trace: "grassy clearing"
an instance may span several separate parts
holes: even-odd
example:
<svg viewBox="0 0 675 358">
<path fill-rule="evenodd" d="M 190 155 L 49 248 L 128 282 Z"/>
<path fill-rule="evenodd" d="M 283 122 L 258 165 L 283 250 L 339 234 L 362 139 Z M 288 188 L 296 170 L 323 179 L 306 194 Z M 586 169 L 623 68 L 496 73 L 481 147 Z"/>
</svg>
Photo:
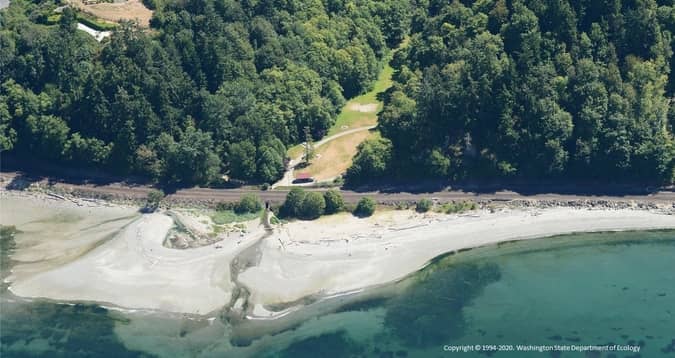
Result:
<svg viewBox="0 0 675 358">
<path fill-rule="evenodd" d="M 354 98 L 347 102 L 344 108 L 338 116 L 336 121 L 329 131 L 328 135 L 336 134 L 346 130 L 366 126 L 375 125 L 377 122 L 377 114 L 382 108 L 383 103 L 377 100 L 377 95 L 387 90 L 393 84 L 392 79 L 393 69 L 389 64 L 389 58 L 387 58 L 383 69 L 373 87 L 369 92 Z M 365 105 L 372 104 L 377 104 L 377 110 L 373 112 L 363 112 L 352 109 L 353 104 Z"/>
<path fill-rule="evenodd" d="M 385 60 L 383 69 L 382 69 L 377 80 L 374 84 L 372 89 L 368 92 L 360 96 L 354 98 L 352 101 L 361 104 L 378 103 L 378 110 L 381 109 L 382 103 L 377 99 L 377 95 L 385 91 L 391 87 L 393 83 L 392 76 L 394 71 L 389 62 L 391 60 L 391 56 L 388 56 Z"/>
<path fill-rule="evenodd" d="M 327 137 L 355 128 L 377 125 L 377 113 L 383 108 L 383 103 L 376 97 L 391 87 L 393 83 L 392 76 L 394 71 L 390 64 L 393 52 L 383 60 L 384 66 L 371 90 L 348 101 L 338 116 L 334 125 L 328 130 Z M 379 132 L 360 132 L 336 139 L 318 148 L 317 153 L 321 157 L 314 160 L 310 166 L 296 172 L 307 172 L 319 180 L 325 180 L 344 173 L 351 164 L 358 145 L 365 140 L 379 137 Z M 288 149 L 288 156 L 294 159 L 300 157 L 305 149 L 302 145 L 297 145 Z M 399 46 L 404 47 L 407 43 L 407 39 Z"/>
<path fill-rule="evenodd" d="M 337 134 L 350 129 L 375 125 L 377 122 L 377 113 L 382 109 L 383 103 L 377 100 L 377 95 L 387 90 L 393 83 L 392 79 L 393 69 L 389 63 L 390 57 L 385 59 L 385 64 L 377 80 L 370 91 L 352 99 L 347 102 L 338 116 L 335 123 L 328 131 L 327 136 Z M 294 159 L 299 157 L 303 154 L 304 148 L 301 143 L 288 149 L 287 156 Z M 371 112 L 364 112 L 354 109 L 354 104 L 359 105 L 377 104 L 376 110 Z"/>
<path fill-rule="evenodd" d="M 300 173 L 310 173 L 317 181 L 321 181 L 331 179 L 345 172 L 351 165 L 352 159 L 356 153 L 357 146 L 365 140 L 379 137 L 379 132 L 375 131 L 362 131 L 343 136 L 331 141 L 324 145 L 316 149 L 316 157 L 308 167 L 293 172 L 296 176 Z"/>
<path fill-rule="evenodd" d="M 261 217 L 261 212 L 256 213 L 252 213 L 238 214 L 231 210 L 225 210 L 221 211 L 217 211 L 213 212 L 210 216 L 213 221 L 216 225 L 221 225 L 233 223 L 243 222 L 255 219 Z"/>
<path fill-rule="evenodd" d="M 153 11 L 147 8 L 141 0 L 128 0 L 120 3 L 104 2 L 92 5 L 84 5 L 82 0 L 73 0 L 71 3 L 83 11 L 85 11 L 95 17 L 106 21 L 117 22 L 125 20 L 138 21 L 139 25 L 146 28 L 149 27 L 149 21 L 153 15 Z"/>
</svg>

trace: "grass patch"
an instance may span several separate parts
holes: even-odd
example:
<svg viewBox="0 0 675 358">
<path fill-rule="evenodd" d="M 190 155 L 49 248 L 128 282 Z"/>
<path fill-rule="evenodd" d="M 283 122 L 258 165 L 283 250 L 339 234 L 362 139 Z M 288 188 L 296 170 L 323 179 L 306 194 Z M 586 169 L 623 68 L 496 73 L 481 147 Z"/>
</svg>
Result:
<svg viewBox="0 0 675 358">
<path fill-rule="evenodd" d="M 387 90 L 393 83 L 392 79 L 393 69 L 389 63 L 391 57 L 387 57 L 384 62 L 384 66 L 377 80 L 374 84 L 372 89 L 366 93 L 349 100 L 337 118 L 335 123 L 329 130 L 327 135 L 331 135 L 339 133 L 343 131 L 364 126 L 375 125 L 377 122 L 377 113 L 382 109 L 383 103 L 377 100 L 377 95 Z M 350 109 L 350 105 L 357 104 L 364 105 L 377 103 L 377 110 L 373 112 L 361 112 L 357 110 Z"/>
<path fill-rule="evenodd" d="M 301 143 L 292 147 L 287 150 L 287 154 L 289 158 L 294 159 L 300 157 L 304 152 L 304 147 Z"/>
<path fill-rule="evenodd" d="M 48 16 L 46 21 L 46 25 L 54 25 L 60 22 L 61 16 L 60 14 L 53 14 L 49 16 Z"/>
<path fill-rule="evenodd" d="M 393 83 L 392 76 L 394 71 L 390 64 L 392 56 L 390 55 L 385 58 L 383 68 L 374 84 L 372 89 L 368 92 L 353 99 L 350 101 L 362 104 L 375 103 L 379 103 L 378 110 L 381 109 L 382 104 L 377 98 L 377 94 L 384 92 L 391 87 Z"/>
<path fill-rule="evenodd" d="M 81 12 L 77 12 L 77 21 L 95 30 L 100 31 L 111 31 L 117 28 L 117 24 L 104 21 L 96 18 L 88 14 Z M 51 14 L 47 19 L 47 25 L 55 25 L 59 23 L 62 15 L 60 14 Z"/>
<path fill-rule="evenodd" d="M 106 22 L 98 19 L 90 15 L 86 14 L 82 12 L 78 12 L 77 17 L 78 21 L 83 24 L 92 28 L 98 31 L 111 31 L 117 28 L 117 24 Z"/>
<path fill-rule="evenodd" d="M 220 225 L 228 224 L 233 223 L 243 222 L 259 218 L 262 212 L 238 214 L 231 210 L 223 210 L 221 211 L 216 211 L 210 215 L 211 218 L 215 224 Z"/>
<path fill-rule="evenodd" d="M 328 136 L 332 135 L 348 130 L 356 128 L 374 125 L 377 123 L 377 117 L 376 113 L 366 113 L 345 109 L 344 108 L 338 117 L 334 126 L 328 131 Z M 378 112 L 379 110 L 379 104 L 378 106 Z"/>
</svg>

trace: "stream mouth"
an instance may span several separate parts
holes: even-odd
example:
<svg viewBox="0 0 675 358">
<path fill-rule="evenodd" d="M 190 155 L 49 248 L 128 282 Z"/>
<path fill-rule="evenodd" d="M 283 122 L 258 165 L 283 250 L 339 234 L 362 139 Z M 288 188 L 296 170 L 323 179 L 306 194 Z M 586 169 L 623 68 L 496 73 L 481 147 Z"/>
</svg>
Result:
<svg viewBox="0 0 675 358">
<path fill-rule="evenodd" d="M 249 289 L 242 283 L 238 279 L 239 274 L 249 268 L 257 266 L 262 258 L 262 252 L 260 249 L 261 242 L 274 234 L 270 231 L 266 231 L 260 238 L 256 239 L 256 242 L 243 250 L 233 258 L 230 264 L 230 272 L 231 280 L 235 287 L 232 292 L 232 296 L 229 303 L 223 311 L 223 316 L 230 324 L 236 324 L 244 320 L 246 316 L 252 309 L 249 305 L 248 300 L 250 296 Z"/>
<path fill-rule="evenodd" d="M 271 223 L 274 214 L 266 207 L 260 223 L 265 227 L 265 233 L 255 240 L 256 242 L 238 253 L 230 262 L 230 272 L 231 280 L 235 287 L 232 292 L 232 296 L 229 303 L 223 310 L 223 318 L 231 324 L 236 324 L 245 320 L 247 315 L 251 313 L 252 307 L 249 307 L 250 290 L 238 280 L 239 274 L 243 272 L 249 268 L 257 266 L 262 258 L 262 253 L 260 246 L 264 240 L 273 236 L 275 231 Z"/>
</svg>

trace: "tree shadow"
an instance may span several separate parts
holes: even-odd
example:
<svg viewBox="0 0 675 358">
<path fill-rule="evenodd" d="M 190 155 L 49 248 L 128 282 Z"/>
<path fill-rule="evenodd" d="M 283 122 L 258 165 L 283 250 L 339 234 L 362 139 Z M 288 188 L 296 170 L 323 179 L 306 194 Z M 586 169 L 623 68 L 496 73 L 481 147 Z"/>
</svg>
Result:
<svg viewBox="0 0 675 358">
<path fill-rule="evenodd" d="M 445 190 L 448 186 L 448 183 L 443 181 L 421 181 L 413 182 L 409 181 L 387 180 L 389 181 L 381 180 L 380 181 L 354 185 L 346 184 L 342 189 L 347 189 L 358 193 L 375 192 L 396 194 L 397 193 L 411 193 L 416 194 L 431 193 Z"/>
<path fill-rule="evenodd" d="M 392 194 L 404 193 L 419 194 L 429 194 L 448 191 L 480 195 L 510 192 L 524 196 L 546 195 L 611 196 L 641 196 L 653 194 L 662 191 L 675 191 L 674 187 L 665 187 L 656 183 L 634 182 L 621 182 L 609 183 L 598 181 L 582 181 L 570 180 L 566 181 L 550 180 L 529 181 L 525 180 L 501 181 L 478 180 L 474 181 L 421 180 L 420 180 L 379 180 L 381 181 L 343 187 L 359 193 L 376 192 Z"/>
<path fill-rule="evenodd" d="M 6 190 L 17 191 L 23 191 L 30 187 L 33 183 L 38 182 L 42 179 L 41 178 L 25 175 L 24 173 L 20 173 L 12 178 L 10 182 L 6 186 Z"/>
<path fill-rule="evenodd" d="M 83 185 L 102 186 L 117 183 L 132 187 L 137 186 L 144 186 L 152 183 L 149 179 L 138 176 L 121 176 L 113 175 L 103 170 L 83 167 L 71 166 L 43 160 L 30 158 L 19 158 L 12 155 L 3 155 L 0 172 L 16 172 L 20 173 L 14 179 L 18 181 L 16 187 L 20 188 L 19 181 L 30 179 L 33 183 L 38 181 L 47 180 L 49 185 L 61 183 L 75 185 Z"/>
<path fill-rule="evenodd" d="M 394 86 L 392 86 L 385 90 L 385 91 L 377 93 L 375 96 L 378 101 L 386 104 L 390 102 L 392 94 L 393 94 L 395 90 Z"/>
</svg>

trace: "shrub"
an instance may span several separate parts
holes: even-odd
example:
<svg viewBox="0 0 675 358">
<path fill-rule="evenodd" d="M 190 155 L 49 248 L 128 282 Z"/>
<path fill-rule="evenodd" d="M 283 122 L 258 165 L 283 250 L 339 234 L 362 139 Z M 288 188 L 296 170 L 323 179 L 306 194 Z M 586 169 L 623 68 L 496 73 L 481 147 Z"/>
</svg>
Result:
<svg viewBox="0 0 675 358">
<path fill-rule="evenodd" d="M 146 7 L 151 10 L 155 10 L 161 7 L 162 3 L 162 0 L 143 0 L 142 2 L 145 6 Z"/>
<path fill-rule="evenodd" d="M 430 200 L 425 198 L 419 201 L 416 205 L 416 211 L 420 213 L 428 212 L 432 207 L 434 203 Z"/>
<path fill-rule="evenodd" d="M 325 214 L 333 214 L 344 210 L 344 201 L 341 195 L 338 191 L 334 190 L 329 190 L 324 193 L 325 205 Z"/>
<path fill-rule="evenodd" d="M 161 202 L 164 199 L 165 195 L 163 191 L 161 190 L 151 190 L 148 194 L 146 200 L 144 211 L 151 212 L 153 212 L 158 209 Z"/>
<path fill-rule="evenodd" d="M 317 218 L 323 215 L 326 207 L 326 203 L 323 195 L 317 192 L 308 192 L 304 197 L 301 203 L 299 212 L 297 216 L 303 219 L 312 220 Z"/>
<path fill-rule="evenodd" d="M 410 208 L 410 204 L 407 202 L 397 202 L 395 205 L 395 209 L 398 210 L 406 210 Z"/>
<path fill-rule="evenodd" d="M 362 217 L 366 217 L 370 216 L 374 213 L 375 209 L 375 202 L 371 199 L 367 197 L 362 197 L 359 201 L 353 213 L 355 216 Z"/>
<path fill-rule="evenodd" d="M 463 201 L 461 202 L 452 202 L 444 204 L 440 209 L 440 212 L 443 212 L 447 214 L 461 213 L 466 211 L 475 210 L 479 207 L 475 202 L 471 201 Z"/>
<path fill-rule="evenodd" d="M 305 191 L 300 188 L 293 188 L 287 195 L 284 203 L 280 209 L 280 216 L 285 217 L 295 217 L 298 215 L 301 204 L 305 196 Z"/>
<path fill-rule="evenodd" d="M 265 191 L 269 190 L 270 184 L 266 183 L 263 183 L 260 187 L 261 190 Z"/>
<path fill-rule="evenodd" d="M 390 139 L 380 138 L 365 141 L 358 146 L 357 153 L 354 158 L 352 166 L 347 170 L 346 177 L 347 184 L 358 184 L 376 178 L 381 178 L 386 174 L 392 158 L 393 147 Z"/>
<path fill-rule="evenodd" d="M 260 201 L 256 195 L 250 194 L 246 194 L 241 198 L 239 202 L 234 205 L 234 209 L 235 213 L 239 214 L 250 213 L 255 213 L 261 210 L 262 206 Z"/>
<path fill-rule="evenodd" d="M 225 202 L 218 202 L 216 205 L 216 210 L 218 211 L 222 211 L 233 210 L 233 209 L 236 204 L 237 203 Z"/>
</svg>

